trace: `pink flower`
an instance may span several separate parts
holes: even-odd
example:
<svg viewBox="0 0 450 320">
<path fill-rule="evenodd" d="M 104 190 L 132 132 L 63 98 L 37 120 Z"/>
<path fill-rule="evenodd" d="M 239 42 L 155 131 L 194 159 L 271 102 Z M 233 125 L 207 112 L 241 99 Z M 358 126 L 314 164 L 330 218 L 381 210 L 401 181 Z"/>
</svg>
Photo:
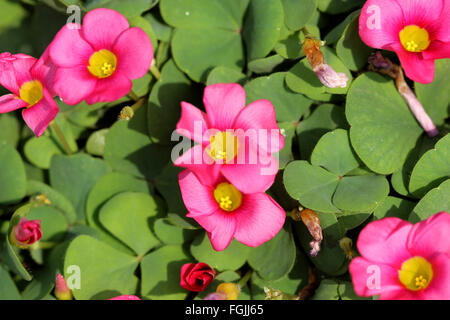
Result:
<svg viewBox="0 0 450 320">
<path fill-rule="evenodd" d="M 13 93 L 0 97 L 0 113 L 7 113 L 24 107 L 22 114 L 24 120 L 37 137 L 41 136 L 55 117 L 59 111 L 58 107 L 53 99 L 54 94 L 52 86 L 52 80 L 55 68 L 48 59 L 48 51 L 47 49 L 39 60 L 24 54 L 17 54 L 13 55 L 7 52 L 0 53 L 0 84 Z"/>
<path fill-rule="evenodd" d="M 181 277 L 180 284 L 184 289 L 195 292 L 199 292 L 204 291 L 215 278 L 216 273 L 208 264 L 204 263 L 189 263 L 183 265 L 181 269 Z"/>
<path fill-rule="evenodd" d="M 106 300 L 141 300 L 140 298 L 134 295 L 122 295 L 120 296 L 119 296 L 108 299 Z"/>
<path fill-rule="evenodd" d="M 381 300 L 394 300 L 405 299 L 409 300 L 424 299 L 450 299 L 450 239 L 448 235 L 450 231 L 450 214 L 446 212 L 441 212 L 429 218 L 414 225 L 410 223 L 397 218 L 387 218 L 373 222 L 366 226 L 360 234 L 357 244 L 358 249 L 362 256 L 353 259 L 349 267 L 355 291 L 359 296 L 369 296 L 378 295 Z"/>
<path fill-rule="evenodd" d="M 234 185 L 239 189 L 247 193 L 262 192 L 268 189 L 273 183 L 279 166 L 277 159 L 273 157 L 272 153 L 278 152 L 284 147 L 284 139 L 276 122 L 274 106 L 267 100 L 258 100 L 245 107 L 246 99 L 244 89 L 238 84 L 216 84 L 205 87 L 203 100 L 206 110 L 206 114 L 187 102 L 181 102 L 182 114 L 177 126 L 177 132 L 199 143 L 179 157 L 174 164 L 192 170 L 204 184 L 211 185 L 216 181 L 221 173 Z"/>
<path fill-rule="evenodd" d="M 100 102 L 112 102 L 128 94 L 133 86 L 131 80 L 144 76 L 149 70 L 153 56 L 153 50 L 151 42 L 146 33 L 141 28 L 130 28 L 128 21 L 124 16 L 113 10 L 101 8 L 88 12 L 84 18 L 82 27 L 74 23 L 65 25 L 58 33 L 50 46 L 50 57 L 58 67 L 55 76 L 55 89 L 57 93 L 67 104 L 74 105 L 84 100 L 89 104 Z"/>
<path fill-rule="evenodd" d="M 24 216 L 17 225 L 13 228 L 14 239 L 17 245 L 22 246 L 27 246 L 32 244 L 40 240 L 42 236 L 41 225 L 41 220 L 29 220 Z"/>
<path fill-rule="evenodd" d="M 422 83 L 429 83 L 433 81 L 435 69 L 434 59 L 450 58 L 450 1 L 442 0 L 368 0 L 362 10 L 359 22 L 359 33 L 362 39 L 368 46 L 396 52 L 407 76 L 415 81 Z"/>
<path fill-rule="evenodd" d="M 256 247 L 273 238 L 283 226 L 286 216 L 284 211 L 272 198 L 264 193 L 264 189 L 251 193 L 241 191 L 222 176 L 209 184 L 201 182 L 192 171 L 185 170 L 179 174 L 179 183 L 183 200 L 189 212 L 187 216 L 193 218 L 206 230 L 214 249 L 220 251 L 227 248 L 233 238 L 247 246 Z"/>
</svg>

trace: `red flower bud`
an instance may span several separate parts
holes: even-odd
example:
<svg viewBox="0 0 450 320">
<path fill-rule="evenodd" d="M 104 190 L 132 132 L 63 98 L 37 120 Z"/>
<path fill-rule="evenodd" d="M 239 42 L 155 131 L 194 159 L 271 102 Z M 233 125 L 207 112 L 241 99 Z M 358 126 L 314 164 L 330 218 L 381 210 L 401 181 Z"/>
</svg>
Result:
<svg viewBox="0 0 450 320">
<path fill-rule="evenodd" d="M 29 220 L 24 216 L 19 223 L 14 227 L 13 231 L 15 243 L 19 246 L 25 246 L 30 245 L 40 240 L 42 236 L 41 225 L 41 220 Z"/>
<path fill-rule="evenodd" d="M 199 292 L 205 290 L 208 285 L 215 279 L 215 271 L 208 265 L 204 263 L 190 263 L 182 266 L 181 271 L 181 278 L 180 285 L 185 289 L 190 291 Z"/>
</svg>

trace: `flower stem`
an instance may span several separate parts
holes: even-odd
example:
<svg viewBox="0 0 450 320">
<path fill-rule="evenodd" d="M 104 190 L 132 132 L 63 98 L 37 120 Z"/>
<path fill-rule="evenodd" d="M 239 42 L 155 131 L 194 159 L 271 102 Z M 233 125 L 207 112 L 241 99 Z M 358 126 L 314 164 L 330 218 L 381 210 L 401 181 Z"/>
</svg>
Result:
<svg viewBox="0 0 450 320">
<path fill-rule="evenodd" d="M 381 73 L 382 74 L 387 75 L 394 79 L 398 91 L 408 105 L 411 111 L 419 123 L 430 138 L 434 137 L 439 134 L 439 132 L 432 120 L 426 112 L 414 93 L 408 85 L 405 80 L 401 66 L 394 64 L 387 58 L 383 57 L 381 53 L 378 51 L 369 56 L 369 70 Z"/>
<path fill-rule="evenodd" d="M 153 59 L 153 61 L 151 65 L 150 70 L 152 74 L 156 79 L 157 80 L 159 81 L 161 77 L 161 76 L 160 72 L 155 63 Z"/>
<path fill-rule="evenodd" d="M 135 104 L 130 107 L 133 109 L 134 113 L 135 112 L 141 107 L 143 106 L 145 102 L 145 98 L 140 98 Z"/>
<path fill-rule="evenodd" d="M 139 97 L 132 89 L 128 94 L 129 97 L 136 102 L 139 100 Z"/>
<path fill-rule="evenodd" d="M 66 139 L 65 138 L 63 133 L 60 128 L 56 123 L 55 121 L 53 122 L 52 122 L 51 126 L 61 142 L 65 151 L 68 155 L 72 155 L 72 152 L 70 147 Z"/>
<path fill-rule="evenodd" d="M 399 92 L 407 103 L 411 111 L 414 115 L 419 123 L 430 138 L 432 138 L 439 134 L 439 132 L 436 127 L 432 120 L 426 112 L 414 93 L 410 88 L 405 81 L 401 68 L 396 79 L 396 84 Z"/>
<path fill-rule="evenodd" d="M 253 272 L 253 270 L 251 269 L 239 280 L 238 285 L 241 289 L 242 288 L 246 285 L 249 279 L 250 279 Z"/>
</svg>

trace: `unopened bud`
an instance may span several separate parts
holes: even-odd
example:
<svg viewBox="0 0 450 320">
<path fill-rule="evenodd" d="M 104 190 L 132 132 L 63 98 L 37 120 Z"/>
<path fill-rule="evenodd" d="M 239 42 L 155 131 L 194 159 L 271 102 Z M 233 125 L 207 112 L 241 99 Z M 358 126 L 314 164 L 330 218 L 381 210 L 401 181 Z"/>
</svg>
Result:
<svg viewBox="0 0 450 320">
<path fill-rule="evenodd" d="M 66 282 L 64 278 L 59 272 L 56 276 L 55 297 L 59 300 L 72 300 L 72 295 L 71 291 L 68 287 Z"/>
<path fill-rule="evenodd" d="M 125 106 L 121 111 L 119 117 L 120 120 L 130 120 L 134 115 L 134 109 L 129 106 Z"/>
<path fill-rule="evenodd" d="M 353 244 L 351 239 L 347 237 L 343 237 L 339 242 L 339 244 L 341 248 L 344 252 L 347 258 L 351 260 L 355 255 L 352 249 L 352 246 Z"/>
<path fill-rule="evenodd" d="M 42 236 L 41 225 L 41 220 L 29 220 L 24 216 L 20 221 L 12 230 L 10 236 L 10 242 L 21 248 L 26 248 L 36 242 L 40 240 Z"/>
<path fill-rule="evenodd" d="M 216 290 L 217 293 L 223 293 L 226 295 L 226 299 L 224 300 L 237 300 L 241 291 L 239 285 L 232 283 L 223 283 L 219 285 Z"/>
<path fill-rule="evenodd" d="M 320 224 L 320 220 L 316 212 L 309 209 L 305 209 L 300 212 L 300 216 L 303 222 L 307 228 L 313 239 L 310 243 L 311 250 L 310 252 L 311 256 L 315 257 L 320 250 L 320 246 L 323 239 L 322 230 Z"/>
</svg>

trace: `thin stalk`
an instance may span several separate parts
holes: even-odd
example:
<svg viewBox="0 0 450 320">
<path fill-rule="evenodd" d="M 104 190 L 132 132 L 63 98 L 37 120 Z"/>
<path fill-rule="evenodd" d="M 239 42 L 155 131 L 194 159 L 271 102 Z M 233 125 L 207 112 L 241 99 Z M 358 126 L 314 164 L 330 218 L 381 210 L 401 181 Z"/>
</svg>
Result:
<svg viewBox="0 0 450 320">
<path fill-rule="evenodd" d="M 139 100 L 139 97 L 132 89 L 128 94 L 129 97 L 136 102 Z"/>
<path fill-rule="evenodd" d="M 68 155 L 72 155 L 72 152 L 70 147 L 63 133 L 60 128 L 56 123 L 57 122 L 52 122 L 51 126 L 61 142 L 65 151 Z"/>
<path fill-rule="evenodd" d="M 253 272 L 253 270 L 251 269 L 239 280 L 238 285 L 241 289 L 242 288 L 246 285 L 249 279 L 250 279 Z"/>
<path fill-rule="evenodd" d="M 144 98 L 140 98 L 135 104 L 130 107 L 133 109 L 134 113 L 135 112 L 141 107 L 144 105 L 146 99 Z"/>
<path fill-rule="evenodd" d="M 155 78 L 155 79 L 159 81 L 161 77 L 161 74 L 159 70 L 154 62 L 155 61 L 153 61 L 150 68 L 150 71 Z"/>
</svg>

